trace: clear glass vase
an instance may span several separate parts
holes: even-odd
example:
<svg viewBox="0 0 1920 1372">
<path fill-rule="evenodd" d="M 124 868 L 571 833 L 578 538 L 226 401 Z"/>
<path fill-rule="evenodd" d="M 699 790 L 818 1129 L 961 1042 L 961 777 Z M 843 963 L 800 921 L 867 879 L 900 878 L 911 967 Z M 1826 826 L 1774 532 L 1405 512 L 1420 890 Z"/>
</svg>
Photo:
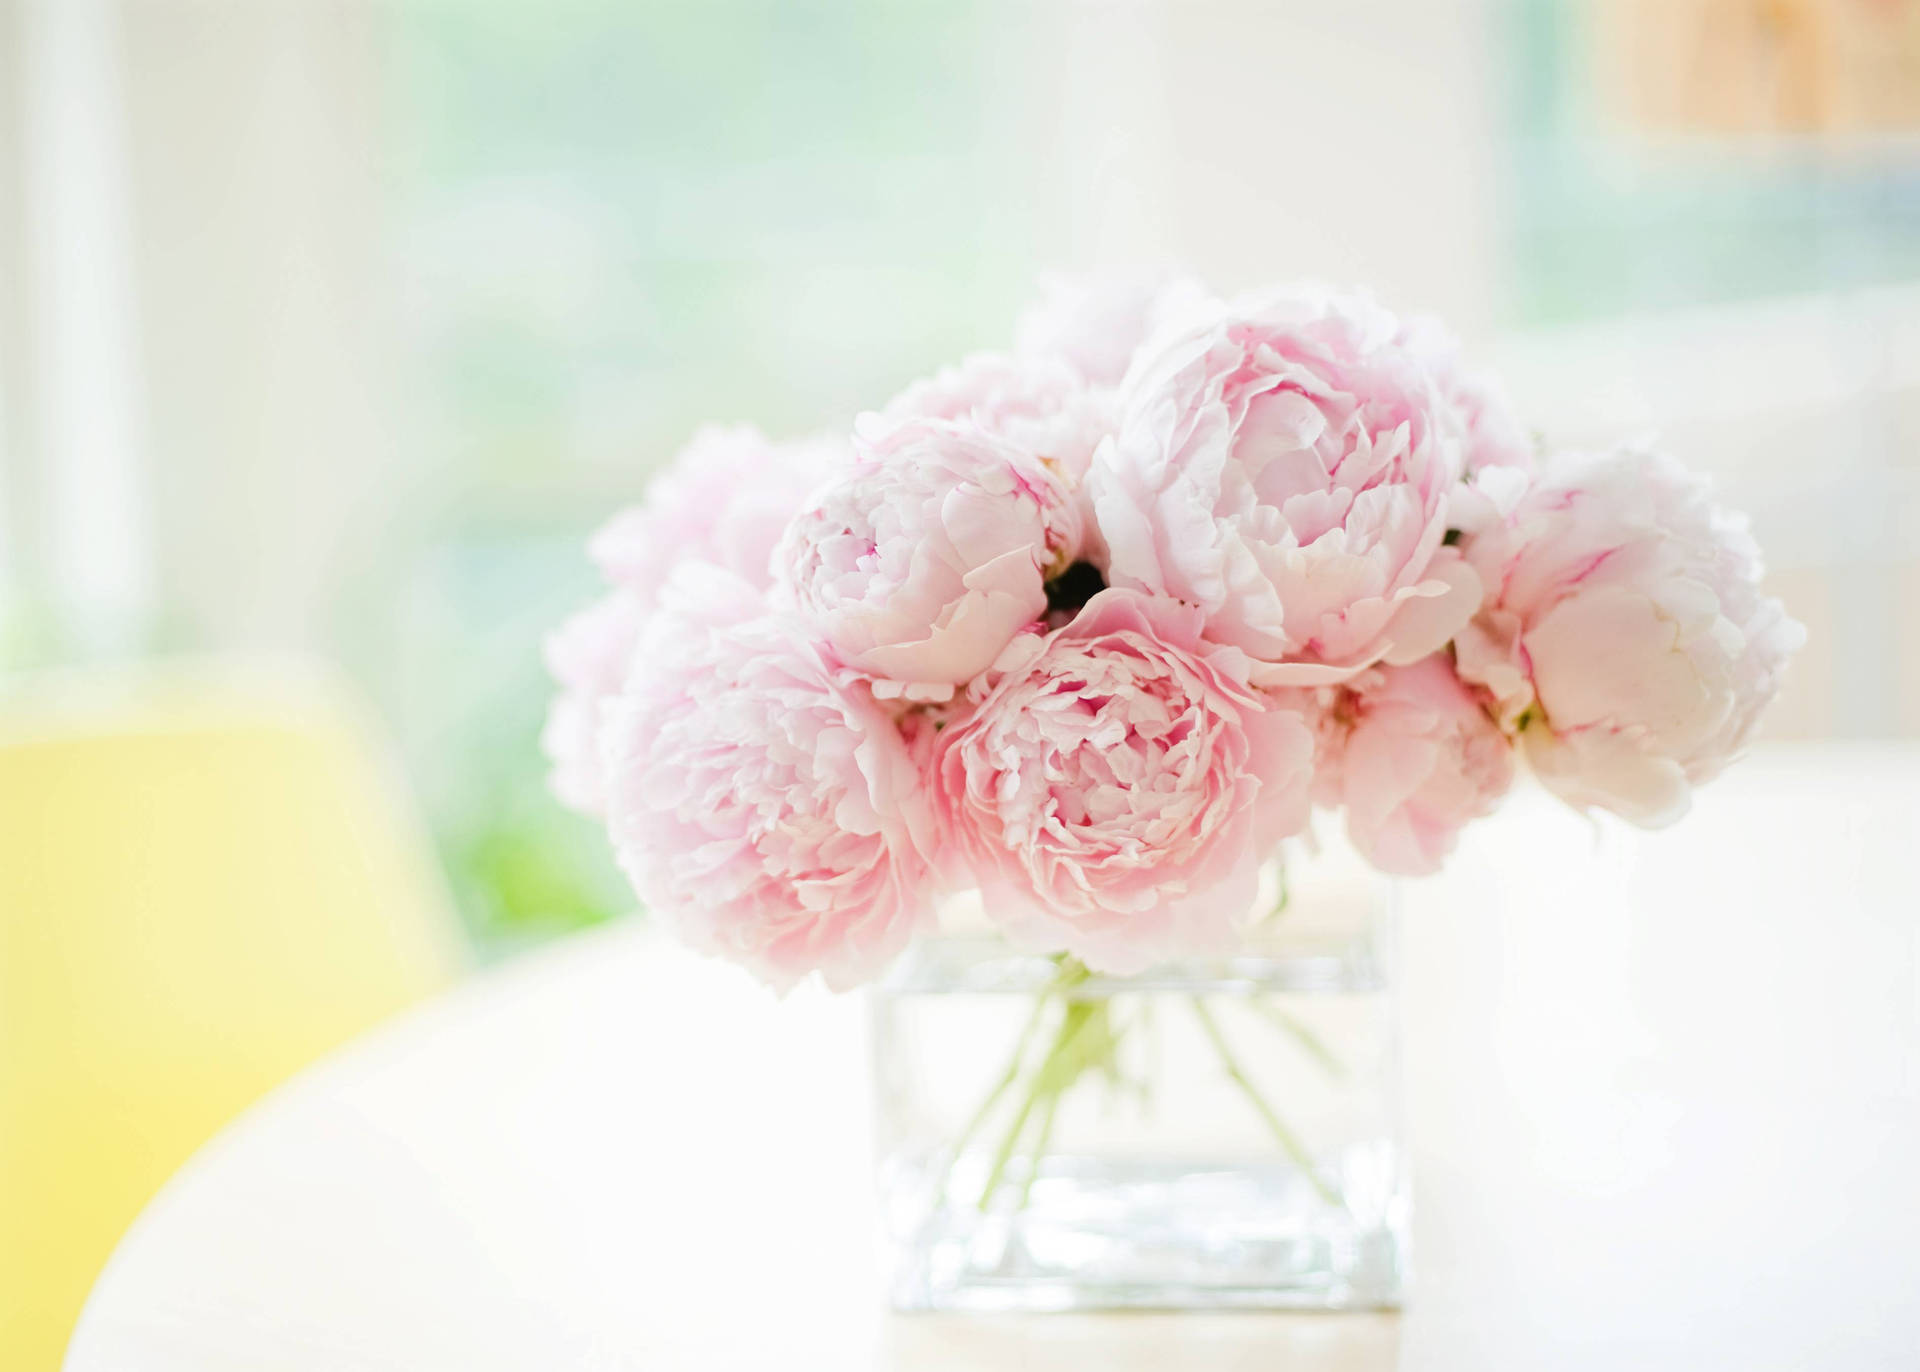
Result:
<svg viewBox="0 0 1920 1372">
<path fill-rule="evenodd" d="M 1072 959 L 1020 955 L 985 932 L 932 939 L 911 955 L 873 994 L 881 1210 L 892 1304 L 902 1310 L 1030 1311 L 1117 1308 L 1377 1308 L 1397 1305 L 1407 1268 L 1408 1184 L 1398 1125 L 1391 890 L 1376 880 L 1350 881 L 1293 897 L 1230 959 L 1170 964 L 1124 979 L 1093 974 Z"/>
</svg>

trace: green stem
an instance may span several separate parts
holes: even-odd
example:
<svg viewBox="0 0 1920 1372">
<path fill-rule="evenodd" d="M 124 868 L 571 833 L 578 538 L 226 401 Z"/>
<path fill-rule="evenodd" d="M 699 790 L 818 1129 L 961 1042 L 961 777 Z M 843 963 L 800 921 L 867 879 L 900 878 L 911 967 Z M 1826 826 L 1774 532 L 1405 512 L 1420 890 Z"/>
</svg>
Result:
<svg viewBox="0 0 1920 1372">
<path fill-rule="evenodd" d="M 1004 1069 L 965 1126 L 951 1144 L 934 1193 L 935 1199 L 944 1198 L 955 1166 L 964 1152 L 966 1145 L 1019 1078 L 1021 1068 L 1053 996 L 1087 979 L 1089 971 L 1079 963 L 1061 958 L 1055 976 L 1036 993 L 1032 1009 L 1016 1040 L 1015 1047 Z"/>
<path fill-rule="evenodd" d="M 1120 1033 L 1115 1030 L 1111 1004 L 1105 1001 L 1074 1001 L 1068 994 L 1092 974 L 1073 959 L 1061 959 L 1058 973 L 1036 993 L 1034 1007 L 1021 1031 L 1007 1065 L 950 1148 L 937 1195 L 944 1197 L 953 1168 L 967 1144 L 1025 1075 L 1024 1092 L 995 1150 L 976 1208 L 985 1213 L 1001 1186 L 1014 1156 L 1034 1124 L 1032 1140 L 1027 1150 L 1030 1161 L 1014 1210 L 1025 1208 L 1049 1147 L 1061 1100 L 1085 1072 L 1104 1063 L 1112 1070 Z M 1285 1152 L 1326 1204 L 1343 1206 L 1340 1194 L 1322 1177 L 1304 1144 L 1262 1095 L 1229 1046 L 1203 996 L 1194 994 L 1189 1001 L 1227 1076 L 1248 1100 Z M 1332 1076 L 1344 1075 L 1345 1068 L 1309 1027 L 1277 1006 L 1253 999 L 1254 1008 L 1289 1035 Z M 1045 1016 L 1057 998 L 1063 1008 L 1048 1048 L 1036 1066 L 1026 1064 Z"/>
<path fill-rule="evenodd" d="M 1347 1069 L 1306 1023 L 1269 1001 L 1251 997 L 1248 1002 L 1254 1010 L 1288 1035 L 1332 1077 L 1343 1079 Z"/>
<path fill-rule="evenodd" d="M 954 1168 L 968 1143 L 1019 1077 L 1020 1070 L 1049 1003 L 1049 989 L 1036 995 L 1034 1006 L 1016 1041 L 1015 1047 L 1003 1071 L 966 1125 L 952 1142 L 934 1194 L 936 1198 L 944 1197 Z"/>
<path fill-rule="evenodd" d="M 1030 1164 L 1015 1207 L 1016 1211 L 1025 1209 L 1042 1163 L 1050 1143 L 1055 1118 L 1063 1092 L 1057 1090 L 1047 1093 L 1037 1135 L 1030 1151 Z"/>
<path fill-rule="evenodd" d="M 982 1213 L 986 1210 L 1001 1181 L 1006 1168 L 1040 1094 L 1036 1087 L 1028 1091 L 994 1156 L 988 1176 L 977 1201 L 977 1207 Z"/>
<path fill-rule="evenodd" d="M 1085 1067 L 1090 1045 L 1109 1046 L 1111 1041 L 1104 1005 L 1068 1001 L 1052 1047 L 1030 1078 L 1026 1094 L 998 1148 L 977 1204 L 982 1212 L 989 1206 L 1035 1107 L 1047 1096 L 1056 1096 L 1069 1087 Z"/>
<path fill-rule="evenodd" d="M 1261 1094 L 1251 1079 L 1244 1071 L 1228 1045 L 1203 997 L 1197 994 L 1190 997 L 1192 1008 L 1218 1055 L 1225 1073 L 1239 1088 L 1270 1129 L 1282 1148 L 1328 1205 L 1338 1206 L 1344 1205 L 1343 1198 L 1320 1177 L 1315 1162 L 1300 1140 Z"/>
</svg>

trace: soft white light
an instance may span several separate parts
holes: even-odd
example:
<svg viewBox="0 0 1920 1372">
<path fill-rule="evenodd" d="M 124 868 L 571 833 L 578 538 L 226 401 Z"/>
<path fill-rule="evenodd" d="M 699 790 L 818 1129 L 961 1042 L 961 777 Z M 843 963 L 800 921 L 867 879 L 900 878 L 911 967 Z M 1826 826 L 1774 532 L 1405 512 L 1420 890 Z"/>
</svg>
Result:
<svg viewBox="0 0 1920 1372">
<path fill-rule="evenodd" d="M 30 279 L 35 465 L 41 474 L 47 589 L 84 649 L 103 652 L 129 646 L 148 606 L 152 581 L 125 132 L 115 10 L 104 0 L 34 0 L 23 7 L 24 182 Z"/>
</svg>

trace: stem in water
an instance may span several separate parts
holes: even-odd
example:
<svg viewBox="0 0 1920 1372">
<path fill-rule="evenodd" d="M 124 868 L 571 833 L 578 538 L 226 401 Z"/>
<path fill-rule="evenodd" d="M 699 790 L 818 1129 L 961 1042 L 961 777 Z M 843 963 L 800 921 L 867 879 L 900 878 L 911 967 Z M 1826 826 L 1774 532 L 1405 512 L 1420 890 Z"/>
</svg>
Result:
<svg viewBox="0 0 1920 1372">
<path fill-rule="evenodd" d="M 1241 1091 L 1272 1132 L 1282 1148 L 1327 1204 L 1338 1207 L 1344 1205 L 1343 1199 L 1319 1174 L 1315 1162 L 1298 1137 L 1265 1099 L 1241 1066 L 1228 1045 L 1203 997 L 1196 994 L 1189 999 L 1198 1019 L 1220 1058 L 1223 1070 Z"/>
<path fill-rule="evenodd" d="M 1062 957 L 1055 975 L 1039 991 L 1004 1069 L 949 1148 L 936 1195 L 945 1198 L 953 1168 L 970 1142 L 1019 1087 L 1016 1107 L 993 1152 L 987 1176 L 975 1203 L 980 1212 L 988 1210 L 1024 1140 L 1028 1165 L 1013 1208 L 1016 1213 L 1026 1206 L 1052 1139 L 1056 1117 L 1064 1097 L 1090 1071 L 1105 1071 L 1120 1083 L 1117 1055 L 1123 1034 L 1145 1021 L 1152 1000 L 1122 1025 L 1109 996 L 1075 999 L 1075 990 L 1093 974 L 1075 959 Z M 1203 994 L 1189 995 L 1191 1007 L 1225 1074 L 1253 1108 L 1288 1157 L 1327 1205 L 1344 1206 L 1343 1197 L 1323 1176 L 1301 1139 L 1265 1098 L 1228 1043 Z M 1333 1076 L 1344 1075 L 1343 1066 L 1309 1027 L 1284 1010 L 1259 998 L 1247 1002 L 1295 1041 L 1305 1054 Z M 1048 1045 L 1036 1064 L 1028 1062 L 1056 1003 L 1060 1007 Z"/>
</svg>

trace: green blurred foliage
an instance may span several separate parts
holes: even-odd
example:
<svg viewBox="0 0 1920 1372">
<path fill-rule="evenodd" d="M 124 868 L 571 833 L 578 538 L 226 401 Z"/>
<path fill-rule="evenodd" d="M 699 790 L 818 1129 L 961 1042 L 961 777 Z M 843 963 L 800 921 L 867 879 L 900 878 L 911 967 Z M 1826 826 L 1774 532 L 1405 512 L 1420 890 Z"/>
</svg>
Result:
<svg viewBox="0 0 1920 1372">
<path fill-rule="evenodd" d="M 704 3 L 406 3 L 388 8 L 389 193 L 407 327 L 403 357 L 408 439 L 431 471 L 391 565 L 368 572 L 348 612 L 349 632 L 399 731 L 467 921 L 484 956 L 609 917 L 632 903 L 598 826 L 563 811 L 548 795 L 536 738 L 550 688 L 537 655 L 542 634 L 596 592 L 583 541 L 700 422 L 748 420 L 781 434 L 843 424 L 914 375 L 1002 333 L 1031 277 L 1032 224 L 1018 162 L 1004 151 L 1022 124 L 992 72 L 1019 12 L 883 0 L 708 0 Z"/>
</svg>

